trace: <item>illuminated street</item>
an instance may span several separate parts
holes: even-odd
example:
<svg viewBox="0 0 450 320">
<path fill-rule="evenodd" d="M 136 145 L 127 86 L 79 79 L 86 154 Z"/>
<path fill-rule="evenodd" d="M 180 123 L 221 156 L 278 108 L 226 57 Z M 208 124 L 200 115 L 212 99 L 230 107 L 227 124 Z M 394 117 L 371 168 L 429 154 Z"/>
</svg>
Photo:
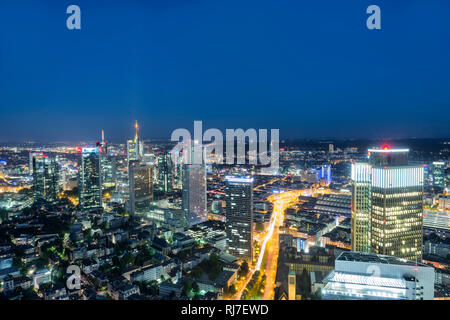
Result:
<svg viewBox="0 0 450 320">
<path fill-rule="evenodd" d="M 279 228 L 282 226 L 284 217 L 283 214 L 284 210 L 295 203 L 300 195 L 311 195 L 311 190 L 295 190 L 269 196 L 268 200 L 273 203 L 274 207 L 268 230 L 261 238 L 264 238 L 258 258 L 255 267 L 250 269 L 249 275 L 247 277 L 244 281 L 238 284 L 236 298 L 240 299 L 245 288 L 253 275 L 255 271 L 259 270 L 266 275 L 266 283 L 262 300 L 271 300 L 274 296 L 275 281 L 277 266 L 279 243 Z M 258 240 L 260 239 L 257 235 L 254 240 Z M 264 261 L 266 251 L 267 251 L 266 260 Z M 263 265 L 264 270 L 260 270 Z"/>
</svg>

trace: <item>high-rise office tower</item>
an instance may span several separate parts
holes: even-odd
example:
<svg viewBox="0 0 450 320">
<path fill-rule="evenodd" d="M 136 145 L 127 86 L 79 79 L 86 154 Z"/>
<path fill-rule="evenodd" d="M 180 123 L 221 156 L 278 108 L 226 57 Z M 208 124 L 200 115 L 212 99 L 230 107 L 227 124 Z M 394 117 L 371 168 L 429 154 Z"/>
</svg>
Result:
<svg viewBox="0 0 450 320">
<path fill-rule="evenodd" d="M 246 177 L 226 176 L 226 188 L 225 192 L 226 202 L 226 231 L 228 243 L 228 247 L 230 254 L 234 255 L 240 258 L 246 259 L 251 261 L 253 257 L 253 178 L 248 176 Z"/>
<path fill-rule="evenodd" d="M 28 170 L 29 168 L 29 174 L 33 174 L 33 158 L 36 157 L 41 156 L 44 154 L 41 152 L 30 152 L 29 155 L 29 165 Z"/>
<path fill-rule="evenodd" d="M 58 199 L 59 185 L 59 169 L 58 164 L 54 156 L 48 156 L 44 154 L 39 155 L 32 156 L 33 179 L 34 195 L 36 200 L 43 199 L 52 202 L 56 201 Z"/>
<path fill-rule="evenodd" d="M 101 155 L 101 163 L 102 181 L 102 185 L 103 189 L 114 187 L 116 183 L 116 162 L 114 158 L 108 154 L 108 142 L 104 138 L 104 132 L 102 129 L 102 138 L 101 142 L 97 142 L 97 146 Z"/>
<path fill-rule="evenodd" d="M 79 169 L 79 204 L 81 209 L 98 208 L 102 206 L 102 192 L 101 155 L 98 147 L 92 148 L 82 148 L 81 153 L 81 165 Z"/>
<path fill-rule="evenodd" d="M 331 165 L 327 164 L 323 164 L 319 172 L 319 180 L 327 185 L 329 185 L 331 182 L 332 177 L 331 176 Z"/>
<path fill-rule="evenodd" d="M 157 156 L 158 186 L 158 190 L 164 192 L 168 192 L 172 190 L 173 186 L 173 174 L 172 176 L 173 166 L 171 156 L 168 152 L 160 152 Z"/>
<path fill-rule="evenodd" d="M 182 202 L 183 212 L 188 225 L 190 226 L 204 222 L 207 220 L 207 210 L 206 187 L 206 171 L 204 165 L 185 164 L 183 168 L 184 173 L 183 174 Z"/>
<path fill-rule="evenodd" d="M 432 171 L 433 185 L 441 188 L 445 188 L 445 162 L 442 161 L 432 162 L 433 166 Z"/>
<path fill-rule="evenodd" d="M 139 127 L 137 121 L 136 121 L 135 125 L 135 129 L 136 131 L 135 136 L 133 140 L 128 140 L 127 143 L 127 157 L 128 161 L 139 161 L 142 159 L 143 153 L 143 148 L 144 150 L 143 143 L 140 141 L 139 136 Z"/>
<path fill-rule="evenodd" d="M 424 171 L 423 166 L 408 165 L 408 149 L 392 149 L 387 146 L 380 149 L 369 149 L 369 162 L 365 164 L 353 164 L 352 169 L 353 196 L 352 203 L 352 248 L 356 251 L 367 251 L 367 236 L 370 240 L 370 251 L 379 254 L 389 255 L 410 260 L 421 260 L 422 252 L 423 197 L 423 189 Z M 370 201 L 369 227 L 367 223 L 367 208 Z M 370 192 L 370 199 L 366 198 Z"/>
<path fill-rule="evenodd" d="M 371 166 L 367 163 L 351 163 L 351 170 L 352 199 L 351 206 L 351 239 L 352 251 L 366 252 L 370 252 L 370 224 L 371 202 Z"/>
<path fill-rule="evenodd" d="M 334 145 L 333 144 L 329 144 L 329 148 L 328 152 L 330 153 L 334 153 Z"/>
<path fill-rule="evenodd" d="M 129 201 L 130 215 L 143 214 L 148 213 L 150 207 L 153 200 L 153 167 L 149 165 L 139 164 L 130 164 L 129 169 L 129 186 L 130 194 Z"/>
</svg>

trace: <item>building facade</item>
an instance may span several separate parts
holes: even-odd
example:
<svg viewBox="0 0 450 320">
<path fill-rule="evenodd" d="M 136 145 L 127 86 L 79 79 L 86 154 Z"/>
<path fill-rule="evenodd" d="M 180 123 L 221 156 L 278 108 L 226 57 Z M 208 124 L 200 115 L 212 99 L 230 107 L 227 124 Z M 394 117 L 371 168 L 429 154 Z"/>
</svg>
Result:
<svg viewBox="0 0 450 320">
<path fill-rule="evenodd" d="M 228 242 L 228 247 L 229 253 L 239 258 L 246 259 L 251 261 L 253 257 L 253 178 L 249 177 L 244 177 L 226 176 L 226 188 L 225 192 L 226 202 L 226 231 Z"/>
<path fill-rule="evenodd" d="M 56 201 L 58 199 L 59 187 L 59 167 L 56 159 L 54 156 L 50 156 L 43 154 L 39 154 L 32 157 L 33 179 L 34 195 L 36 200 L 43 199 L 52 202 Z"/>
<path fill-rule="evenodd" d="M 101 155 L 98 147 L 92 148 L 82 148 L 81 153 L 81 166 L 79 169 L 79 204 L 81 209 L 89 209 L 102 207 L 102 185 L 101 162 Z"/>
<path fill-rule="evenodd" d="M 433 267 L 426 265 L 390 256 L 358 252 L 344 252 L 335 260 L 335 269 L 328 274 L 323 281 L 327 284 L 321 291 L 322 299 L 329 300 L 433 300 L 434 296 L 434 290 L 435 272 Z"/>
<path fill-rule="evenodd" d="M 352 199 L 351 206 L 351 243 L 353 251 L 370 252 L 370 223 L 371 201 L 371 166 L 366 163 L 352 163 L 351 168 Z"/>
<path fill-rule="evenodd" d="M 182 204 L 184 215 L 189 226 L 191 226 L 207 221 L 207 210 L 206 187 L 206 171 L 204 165 L 199 165 L 187 164 L 183 166 L 184 175 L 183 175 Z"/>
<path fill-rule="evenodd" d="M 151 204 L 153 200 L 153 167 L 149 165 L 130 164 L 129 169 L 129 185 L 130 195 L 129 199 L 130 209 L 130 215 L 134 216 L 136 214 L 144 214 L 149 212 Z"/>
<path fill-rule="evenodd" d="M 398 257 L 410 260 L 421 260 L 422 252 L 423 204 L 424 166 L 414 166 L 408 164 L 408 149 L 391 149 L 386 147 L 379 149 L 369 149 L 369 163 L 353 163 L 352 168 L 352 183 L 353 187 L 352 204 L 352 247 L 354 251 L 370 252 Z M 368 250 L 368 241 L 370 245 L 370 250 Z M 370 207 L 370 212 L 366 209 Z"/>
</svg>

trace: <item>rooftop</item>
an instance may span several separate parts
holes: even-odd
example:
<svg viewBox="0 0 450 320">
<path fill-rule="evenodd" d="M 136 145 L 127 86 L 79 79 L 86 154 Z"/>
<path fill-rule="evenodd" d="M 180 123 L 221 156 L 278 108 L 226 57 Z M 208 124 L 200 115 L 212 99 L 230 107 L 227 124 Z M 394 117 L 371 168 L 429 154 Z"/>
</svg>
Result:
<svg viewBox="0 0 450 320">
<path fill-rule="evenodd" d="M 349 261 L 360 262 L 375 263 L 396 265 L 419 266 L 423 267 L 427 267 L 427 265 L 420 263 L 416 263 L 416 262 L 390 256 L 376 254 L 359 252 L 347 251 L 349 252 L 342 252 L 335 261 Z"/>
</svg>

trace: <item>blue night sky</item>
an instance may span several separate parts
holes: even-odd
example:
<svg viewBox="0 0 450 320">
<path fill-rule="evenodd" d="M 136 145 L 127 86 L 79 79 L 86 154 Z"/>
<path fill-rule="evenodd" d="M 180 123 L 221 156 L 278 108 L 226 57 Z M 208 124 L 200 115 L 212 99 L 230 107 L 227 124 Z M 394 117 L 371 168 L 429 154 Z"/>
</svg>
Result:
<svg viewBox="0 0 450 320">
<path fill-rule="evenodd" d="M 450 0 L 398 0 L 394 1 L 336 0 L 307 1 L 291 0 L 157 0 L 150 1 L 64 0 L 0 0 L 0 141 L 51 141 L 99 139 L 102 127 L 109 141 L 123 141 L 132 136 L 135 118 L 141 123 L 143 138 L 169 138 L 175 128 L 193 129 L 193 120 L 203 120 L 203 128 L 279 128 L 281 138 L 323 138 L 450 137 Z M 372 4 L 380 5 L 382 30 L 367 30 L 366 25 L 366 7 Z M 71 4 L 80 5 L 82 30 L 66 29 L 66 7 Z"/>
</svg>

